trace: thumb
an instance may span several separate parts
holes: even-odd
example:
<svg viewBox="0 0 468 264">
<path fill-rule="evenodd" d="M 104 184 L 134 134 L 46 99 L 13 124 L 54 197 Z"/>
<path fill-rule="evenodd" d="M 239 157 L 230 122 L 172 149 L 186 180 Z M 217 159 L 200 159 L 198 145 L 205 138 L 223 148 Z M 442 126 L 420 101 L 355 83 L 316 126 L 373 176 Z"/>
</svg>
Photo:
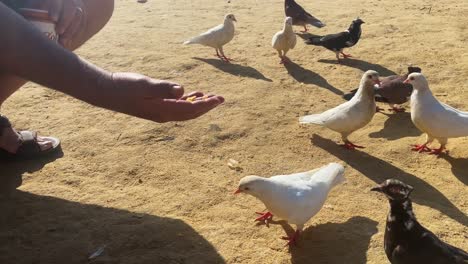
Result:
<svg viewBox="0 0 468 264">
<path fill-rule="evenodd" d="M 47 9 L 49 13 L 49 15 L 56 24 L 59 21 L 63 7 L 63 1 L 57 0 L 49 0 L 50 3 Z"/>
</svg>

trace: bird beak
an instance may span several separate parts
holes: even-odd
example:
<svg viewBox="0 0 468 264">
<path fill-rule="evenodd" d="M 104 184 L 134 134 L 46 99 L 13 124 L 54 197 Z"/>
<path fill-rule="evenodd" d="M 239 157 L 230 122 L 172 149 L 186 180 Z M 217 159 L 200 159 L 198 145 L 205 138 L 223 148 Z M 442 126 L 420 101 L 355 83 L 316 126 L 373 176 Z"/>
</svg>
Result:
<svg viewBox="0 0 468 264">
<path fill-rule="evenodd" d="M 375 84 L 379 85 L 380 87 L 381 81 L 377 79 L 376 81 L 375 79 Z"/>
<path fill-rule="evenodd" d="M 238 194 L 242 192 L 242 190 L 238 189 L 234 192 L 234 194 Z"/>
<path fill-rule="evenodd" d="M 378 187 L 375 187 L 369 190 L 371 191 L 382 192 L 382 190 L 380 186 L 376 186 Z"/>
<path fill-rule="evenodd" d="M 237 22 L 236 18 L 231 19 L 236 22 Z"/>
<path fill-rule="evenodd" d="M 408 84 L 409 83 L 409 79 L 407 79 L 402 83 Z"/>
</svg>

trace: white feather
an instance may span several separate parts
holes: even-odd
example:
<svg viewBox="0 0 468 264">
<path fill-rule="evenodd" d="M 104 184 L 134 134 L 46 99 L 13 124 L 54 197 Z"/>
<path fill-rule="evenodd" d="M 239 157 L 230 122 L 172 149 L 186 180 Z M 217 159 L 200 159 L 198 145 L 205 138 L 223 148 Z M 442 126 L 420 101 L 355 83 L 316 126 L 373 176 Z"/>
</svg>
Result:
<svg viewBox="0 0 468 264">
<path fill-rule="evenodd" d="M 299 122 L 302 124 L 315 124 L 324 126 L 343 135 L 346 136 L 368 124 L 372 119 L 376 110 L 376 106 L 373 91 L 373 87 L 374 83 L 368 77 L 371 71 L 367 71 L 363 76 L 358 90 L 355 96 L 351 100 L 326 111 L 320 114 L 316 114 L 300 117 Z"/>
<path fill-rule="evenodd" d="M 190 44 L 199 44 L 211 47 L 218 49 L 222 48 L 224 45 L 228 43 L 233 39 L 235 31 L 235 27 L 234 22 L 229 16 L 234 16 L 229 14 L 225 16 L 224 23 L 210 29 L 204 33 L 189 40 L 184 42 L 185 45 Z"/>
<path fill-rule="evenodd" d="M 411 118 L 416 127 L 427 134 L 432 138 L 443 139 L 468 136 L 468 112 L 461 111 L 438 101 L 431 92 L 426 79 L 421 73 L 413 73 L 408 76 L 408 78 L 415 78 L 411 83 L 414 88 L 411 97 Z"/>
<path fill-rule="evenodd" d="M 335 186 L 344 181 L 344 167 L 336 163 L 331 163 L 323 167 L 310 171 L 288 175 L 281 175 L 268 178 L 262 178 L 258 186 L 257 192 L 252 194 L 263 202 L 269 211 L 275 216 L 288 221 L 289 223 L 297 225 L 298 230 L 302 230 L 305 223 L 316 214 L 318 213 L 323 206 L 330 190 Z"/>
<path fill-rule="evenodd" d="M 283 29 L 275 34 L 272 39 L 272 47 L 281 53 L 282 51 L 285 55 L 290 49 L 294 49 L 295 46 L 297 41 L 296 35 L 294 33 L 292 27 L 292 18 L 288 17 L 285 20 Z"/>
</svg>

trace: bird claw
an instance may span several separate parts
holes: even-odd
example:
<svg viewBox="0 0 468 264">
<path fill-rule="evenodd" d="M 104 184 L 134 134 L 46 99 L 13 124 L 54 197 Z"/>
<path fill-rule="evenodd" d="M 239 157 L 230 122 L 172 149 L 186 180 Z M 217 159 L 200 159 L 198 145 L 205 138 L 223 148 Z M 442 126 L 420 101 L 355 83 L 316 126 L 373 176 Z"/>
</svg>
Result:
<svg viewBox="0 0 468 264">
<path fill-rule="evenodd" d="M 429 154 L 432 155 L 437 155 L 435 156 L 440 157 L 441 154 L 443 154 L 444 148 L 442 147 L 438 149 L 434 149 L 430 150 Z M 445 152 L 448 154 L 448 151 Z"/>
<path fill-rule="evenodd" d="M 272 220 L 273 216 L 270 212 L 262 213 L 264 212 L 256 212 L 256 214 L 260 215 L 262 215 L 254 220 L 255 221 L 263 221 L 268 228 L 269 226 L 269 221 Z"/>
<path fill-rule="evenodd" d="M 415 144 L 417 145 L 413 145 L 412 151 L 416 151 L 420 153 L 425 152 L 432 152 L 432 151 L 429 147 L 428 148 L 426 144 Z"/>
<path fill-rule="evenodd" d="M 345 142 L 342 146 L 349 150 L 356 150 L 354 149 L 358 148 L 362 149 L 366 147 L 362 146 L 356 145 L 350 142 Z"/>
<path fill-rule="evenodd" d="M 291 236 L 285 236 L 281 237 L 281 239 L 286 240 L 288 241 L 285 246 L 289 246 L 290 247 L 294 245 L 295 246 L 297 246 L 297 241 L 299 237 L 299 233 L 301 232 L 297 231 Z"/>
<path fill-rule="evenodd" d="M 350 54 L 346 54 L 342 52 L 340 53 L 342 54 L 344 58 L 349 58 L 354 57 Z"/>
</svg>

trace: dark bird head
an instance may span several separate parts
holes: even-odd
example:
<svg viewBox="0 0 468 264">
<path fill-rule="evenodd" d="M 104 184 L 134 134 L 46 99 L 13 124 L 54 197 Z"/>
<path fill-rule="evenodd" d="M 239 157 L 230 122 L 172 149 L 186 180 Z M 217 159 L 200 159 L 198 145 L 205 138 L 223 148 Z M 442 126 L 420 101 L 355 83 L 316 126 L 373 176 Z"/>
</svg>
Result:
<svg viewBox="0 0 468 264">
<path fill-rule="evenodd" d="M 388 199 L 392 200 L 399 201 L 405 200 L 409 198 L 409 196 L 413 190 L 413 187 L 395 179 L 388 179 L 376 187 L 372 188 L 371 191 L 374 191 L 382 193 L 386 195 Z"/>
<path fill-rule="evenodd" d="M 408 75 L 415 72 L 420 73 L 422 72 L 421 68 L 417 67 L 409 66 L 408 69 Z"/>
<path fill-rule="evenodd" d="M 365 22 L 358 17 L 354 20 L 353 20 L 352 24 L 354 25 L 358 25 L 359 26 L 365 23 Z"/>
</svg>

